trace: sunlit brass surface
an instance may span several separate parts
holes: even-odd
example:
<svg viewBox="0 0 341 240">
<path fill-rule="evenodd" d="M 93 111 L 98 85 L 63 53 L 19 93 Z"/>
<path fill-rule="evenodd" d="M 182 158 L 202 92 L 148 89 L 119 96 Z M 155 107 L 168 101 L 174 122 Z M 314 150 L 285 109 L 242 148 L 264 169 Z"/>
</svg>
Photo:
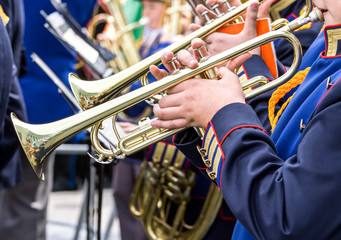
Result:
<svg viewBox="0 0 341 240">
<path fill-rule="evenodd" d="M 228 50 L 209 58 L 195 69 L 182 69 L 177 74 L 168 76 L 158 81 L 152 83 L 141 88 L 118 97 L 86 111 L 64 119 L 50 123 L 37 125 L 25 123 L 21 121 L 12 113 L 12 120 L 18 136 L 25 153 L 36 173 L 40 178 L 44 178 L 42 168 L 44 158 L 57 147 L 64 142 L 80 132 L 99 122 L 157 94 L 177 84 L 193 77 L 203 72 L 262 45 L 281 38 L 290 42 L 294 49 L 294 57 L 292 65 L 285 74 L 273 81 L 245 93 L 246 100 L 253 98 L 282 84 L 293 76 L 299 67 L 301 60 L 301 49 L 300 44 L 296 37 L 288 31 L 294 30 L 290 23 L 288 26 L 283 27 L 278 30 L 264 34 Z M 314 21 L 321 20 L 323 15 L 319 10 L 316 10 L 309 15 L 306 21 L 302 21 L 302 25 L 309 21 Z M 112 149 L 112 156 L 118 156 L 125 153 L 121 148 Z M 136 150 L 142 149 L 159 140 L 153 141 L 147 141 L 148 145 L 143 143 L 135 147 Z M 243 82 L 243 88 L 248 88 L 255 85 L 254 80 Z M 168 135 L 173 135 L 174 130 L 171 130 Z M 293 23 L 298 27 L 297 23 Z"/>
<path fill-rule="evenodd" d="M 245 12 L 250 3 L 247 2 L 213 21 L 192 33 L 185 36 L 181 40 L 174 43 L 169 46 L 162 51 L 160 51 L 149 57 L 114 75 L 104 79 L 95 81 L 86 81 L 79 79 L 76 75 L 72 74 L 69 77 L 69 81 L 74 94 L 83 110 L 88 109 L 106 102 L 114 97 L 123 90 L 148 72 L 151 65 L 159 65 L 161 62 L 161 57 L 164 51 L 177 53 L 179 50 L 184 49 L 190 45 L 191 41 L 195 38 L 202 38 L 217 30 L 220 27 L 233 21 Z M 261 0 L 258 2 L 262 2 L 266 0 Z"/>
<path fill-rule="evenodd" d="M 143 161 L 140 173 L 133 190 L 130 203 L 130 209 L 133 215 L 140 219 L 150 239 L 156 240 L 161 239 L 195 240 L 200 239 L 205 235 L 215 218 L 220 208 L 222 199 L 222 195 L 220 191 L 213 182 L 210 186 L 205 201 L 201 209 L 197 209 L 198 215 L 194 223 L 187 223 L 185 219 L 186 210 L 191 199 L 190 193 L 195 183 L 195 173 L 190 170 L 180 170 L 179 166 L 170 166 L 168 162 L 159 163 L 155 162 L 151 162 Z M 176 209 L 175 213 L 169 209 Z"/>
<path fill-rule="evenodd" d="M 136 47 L 135 40 L 132 31 L 133 30 L 146 24 L 148 22 L 143 21 L 131 24 L 131 25 L 127 23 L 123 10 L 122 11 L 120 0 L 101 0 L 106 6 L 110 14 L 108 14 L 107 21 L 109 23 L 113 26 L 115 35 L 115 39 L 103 41 L 101 43 L 102 46 L 113 52 L 116 56 L 114 63 L 117 65 L 112 67 L 118 69 L 116 73 L 133 65 L 140 61 L 140 57 Z M 93 30 L 95 26 L 103 20 L 97 16 L 95 16 L 89 28 Z"/>
</svg>

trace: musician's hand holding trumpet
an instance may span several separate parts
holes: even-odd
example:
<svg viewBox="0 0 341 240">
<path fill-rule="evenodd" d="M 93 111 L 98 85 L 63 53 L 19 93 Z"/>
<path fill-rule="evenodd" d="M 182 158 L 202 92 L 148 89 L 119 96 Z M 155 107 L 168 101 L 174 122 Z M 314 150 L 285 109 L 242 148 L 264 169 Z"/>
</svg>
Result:
<svg viewBox="0 0 341 240">
<path fill-rule="evenodd" d="M 259 19 L 270 17 L 269 16 L 270 7 L 274 0 L 269 0 L 259 5 L 257 1 L 251 4 L 247 12 L 243 17 L 245 20 L 245 26 L 242 32 L 236 35 L 232 34 L 228 34 L 219 32 L 215 32 L 211 34 L 205 38 L 206 47 L 210 55 L 211 56 L 233 47 L 240 43 L 244 42 L 253 38 L 257 36 L 256 22 L 258 18 Z M 211 7 L 215 6 L 219 6 L 220 12 L 224 12 L 228 11 L 226 5 L 220 0 L 209 0 L 205 3 Z M 202 5 L 198 5 L 196 9 L 199 14 L 203 14 L 206 10 L 210 19 L 214 19 L 218 16 L 213 12 Z M 193 32 L 198 29 L 203 25 L 202 21 L 197 20 L 195 24 L 191 24 L 190 28 Z M 241 4 L 240 1 L 229 1 L 232 6 L 238 6 Z M 259 48 L 252 50 L 251 54 L 260 54 Z"/>
<path fill-rule="evenodd" d="M 218 81 L 209 81 L 206 79 L 191 79 L 177 85 L 167 90 L 168 96 L 163 97 L 154 107 L 154 113 L 158 120 L 152 122 L 152 127 L 171 128 L 169 129 L 194 126 L 205 128 L 217 111 L 226 105 L 234 103 L 245 103 L 245 97 L 238 77 L 235 73 L 245 61 L 252 56 L 251 53 L 246 53 L 230 61 L 223 66 L 217 69 L 217 74 L 221 79 Z M 172 63 L 169 62 L 175 56 L 170 52 L 164 53 L 161 59 L 163 63 L 171 73 L 174 69 L 173 63 L 178 68 L 187 67 L 193 69 L 197 67 L 202 56 L 212 55 L 237 45 L 253 38 L 257 36 L 256 25 L 258 10 L 258 2 L 254 1 L 248 9 L 246 19 L 245 28 L 241 33 L 233 36 L 225 36 L 224 43 L 224 48 L 215 48 L 214 39 L 217 35 L 210 38 L 210 36 L 206 38 L 206 44 L 202 39 L 194 39 L 190 47 L 195 50 L 200 48 L 201 56 L 194 50 L 192 55 L 189 51 L 182 50 L 177 54 L 177 59 Z M 150 70 L 155 77 L 159 80 L 168 75 L 166 71 L 158 69 L 156 66 L 151 66 Z M 254 50 L 252 54 L 257 54 L 259 50 Z M 218 41 L 218 46 L 224 42 Z M 208 45 L 207 41 L 212 41 Z"/>
</svg>

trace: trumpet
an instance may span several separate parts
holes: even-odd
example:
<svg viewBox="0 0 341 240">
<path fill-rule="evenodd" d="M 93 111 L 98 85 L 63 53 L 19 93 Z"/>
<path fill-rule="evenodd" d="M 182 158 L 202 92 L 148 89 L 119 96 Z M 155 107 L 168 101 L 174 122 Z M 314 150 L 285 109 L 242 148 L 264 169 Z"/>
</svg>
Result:
<svg viewBox="0 0 341 240">
<path fill-rule="evenodd" d="M 309 22 L 323 21 L 323 14 L 316 8 L 309 16 L 298 22 L 291 23 L 275 31 L 269 32 L 221 53 L 209 58 L 205 61 L 200 63 L 196 69 L 182 69 L 177 74 L 171 75 L 133 91 L 125 94 L 85 111 L 70 117 L 46 124 L 31 124 L 20 121 L 13 112 L 11 116 L 17 135 L 28 159 L 39 178 L 44 179 L 44 158 L 57 147 L 72 137 L 79 133 L 111 116 L 116 114 L 136 104 L 164 91 L 168 88 L 194 77 L 199 74 L 212 70 L 214 67 L 260 46 L 281 38 L 285 39 L 291 43 L 294 49 L 294 58 L 293 63 L 285 74 L 273 81 L 263 84 L 264 78 L 251 79 L 242 83 L 243 89 L 248 89 L 253 86 L 261 84 L 251 91 L 244 92 L 247 101 L 282 84 L 291 78 L 296 72 L 300 64 L 302 56 L 302 52 L 300 43 L 296 37 L 290 32 Z M 120 139 L 118 145 L 99 154 L 99 161 L 112 161 L 114 157 L 130 154 L 128 146 L 136 149 L 142 149 L 160 140 L 177 132 L 182 129 L 175 129 L 171 130 L 154 128 L 148 125 L 131 134 L 135 136 L 128 141 Z M 92 142 L 99 145 L 99 140 L 95 137 Z M 76 75 L 70 75 L 71 78 L 76 78 Z"/>
<path fill-rule="evenodd" d="M 161 58 L 163 51 L 172 52 L 176 53 L 179 51 L 188 47 L 194 38 L 203 38 L 215 31 L 222 26 L 232 22 L 244 13 L 250 4 L 248 1 L 240 6 L 222 15 L 214 20 L 209 20 L 210 23 L 195 31 L 185 36 L 181 40 L 174 43 L 167 47 L 162 51 L 160 51 L 145 59 L 129 67 L 110 77 L 95 81 L 84 81 L 71 74 L 69 77 L 69 81 L 73 92 L 82 109 L 86 110 L 106 102 L 114 97 L 124 89 L 140 78 L 146 79 L 146 76 L 149 70 L 149 66 L 154 65 L 159 65 L 161 62 Z M 260 4 L 266 0 L 259 0 Z M 144 81 L 145 86 L 147 81 Z"/>
</svg>

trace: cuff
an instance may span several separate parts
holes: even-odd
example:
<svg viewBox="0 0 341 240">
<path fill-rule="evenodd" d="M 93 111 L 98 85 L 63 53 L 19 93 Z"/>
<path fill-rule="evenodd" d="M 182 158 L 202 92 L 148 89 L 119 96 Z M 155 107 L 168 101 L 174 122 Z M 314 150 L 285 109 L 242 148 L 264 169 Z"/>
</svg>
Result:
<svg viewBox="0 0 341 240">
<path fill-rule="evenodd" d="M 186 129 L 186 130 L 176 134 L 173 140 L 174 145 L 187 157 L 188 157 L 193 165 L 202 170 L 208 169 L 207 168 L 203 162 L 200 154 L 198 150 L 198 146 L 200 148 L 202 141 L 198 134 L 197 133 L 193 128 Z"/>
<path fill-rule="evenodd" d="M 200 149 L 203 159 L 203 161 L 207 168 L 207 173 L 210 178 L 216 182 L 220 189 L 221 170 L 224 164 L 225 156 L 222 148 L 222 144 L 231 133 L 238 129 L 243 128 L 255 128 L 260 130 L 266 133 L 261 124 L 256 114 L 251 107 L 245 104 L 239 103 L 233 103 L 235 104 L 230 104 L 224 107 L 218 111 L 207 126 L 201 149 Z"/>
<path fill-rule="evenodd" d="M 273 80 L 273 77 L 265 62 L 261 56 L 257 55 L 253 55 L 251 58 L 244 62 L 243 67 L 243 68 L 248 80 L 254 77 L 259 76 L 264 76 L 270 80 Z"/>
</svg>

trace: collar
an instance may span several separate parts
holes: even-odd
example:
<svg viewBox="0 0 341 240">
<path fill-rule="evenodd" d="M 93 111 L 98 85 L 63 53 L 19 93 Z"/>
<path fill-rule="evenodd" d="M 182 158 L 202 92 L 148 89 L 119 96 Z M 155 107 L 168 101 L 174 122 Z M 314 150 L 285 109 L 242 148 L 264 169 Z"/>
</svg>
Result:
<svg viewBox="0 0 341 240">
<path fill-rule="evenodd" d="M 324 30 L 325 40 L 326 47 L 324 52 L 323 53 L 323 57 L 337 57 L 341 56 L 341 23 L 340 25 L 336 25 L 326 26 Z"/>
</svg>

